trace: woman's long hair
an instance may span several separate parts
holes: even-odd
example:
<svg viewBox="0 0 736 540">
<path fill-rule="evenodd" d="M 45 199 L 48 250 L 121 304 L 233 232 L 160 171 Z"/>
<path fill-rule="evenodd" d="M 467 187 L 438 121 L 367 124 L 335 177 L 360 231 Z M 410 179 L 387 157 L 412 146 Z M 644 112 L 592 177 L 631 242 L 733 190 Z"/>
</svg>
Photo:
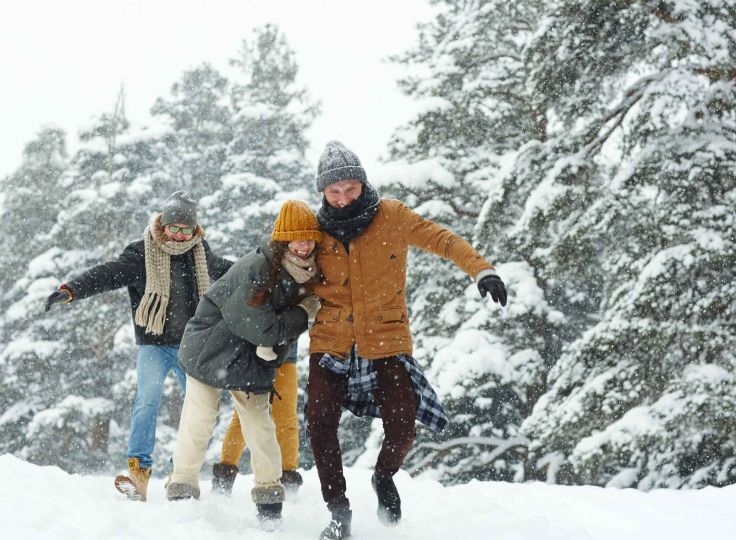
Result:
<svg viewBox="0 0 736 540">
<path fill-rule="evenodd" d="M 272 260 L 267 280 L 264 285 L 255 292 L 247 304 L 251 306 L 259 306 L 265 303 L 270 297 L 275 286 L 279 283 L 285 270 L 283 264 L 283 260 L 285 255 L 288 251 L 289 242 L 283 242 L 273 241 L 269 243 L 272 253 Z M 318 271 L 315 275 L 306 282 L 300 285 L 300 290 L 307 291 L 303 294 L 297 293 L 291 300 L 296 301 L 297 297 L 303 297 L 311 293 L 313 285 L 321 281 L 321 273 Z"/>
</svg>

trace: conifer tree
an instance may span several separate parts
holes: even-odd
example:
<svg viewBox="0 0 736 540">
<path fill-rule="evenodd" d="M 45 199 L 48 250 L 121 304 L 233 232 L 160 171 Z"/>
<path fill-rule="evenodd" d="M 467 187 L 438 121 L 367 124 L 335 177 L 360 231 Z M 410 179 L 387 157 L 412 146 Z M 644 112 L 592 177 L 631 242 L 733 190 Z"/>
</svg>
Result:
<svg viewBox="0 0 736 540">
<path fill-rule="evenodd" d="M 159 164 L 156 173 L 155 193 L 164 201 L 168 194 L 180 189 L 187 190 L 195 200 L 211 194 L 218 184 L 223 173 L 223 165 L 226 158 L 226 149 L 232 137 L 232 112 L 228 102 L 229 80 L 211 65 L 206 63 L 184 72 L 178 81 L 172 85 L 170 97 L 158 98 L 151 110 L 152 115 L 167 127 L 158 143 L 157 154 Z"/>
<path fill-rule="evenodd" d="M 539 396 L 555 342 L 554 333 L 563 316 L 548 304 L 533 267 L 507 241 L 506 230 L 523 206 L 523 192 L 499 181 L 500 172 L 521 145 L 543 143 L 546 135 L 546 112 L 528 96 L 526 85 L 525 44 L 536 29 L 542 2 L 446 1 L 437 19 L 421 28 L 417 48 L 394 59 L 408 68 L 408 75 L 399 82 L 404 92 L 420 102 L 418 117 L 397 131 L 389 146 L 388 183 L 383 185 L 383 195 L 396 195 L 422 214 L 470 240 L 477 236 L 476 244 L 487 258 L 500 265 L 498 270 L 509 287 L 514 302 L 505 311 L 478 296 L 477 288 L 451 263 L 418 251 L 412 253 L 407 290 L 417 358 L 428 366 L 428 376 L 439 391 L 450 416 L 450 425 L 440 438 L 420 431 L 420 440 L 408 461 L 411 472 L 418 473 L 429 467 L 437 468 L 446 482 L 460 482 L 472 479 L 519 479 L 524 477 L 525 440 L 517 436 L 518 428 Z"/>
<path fill-rule="evenodd" d="M 304 156 L 308 146 L 305 133 L 318 113 L 318 105 L 310 100 L 306 90 L 298 86 L 296 78 L 298 71 L 294 52 L 289 46 L 283 33 L 273 24 L 254 29 L 252 39 L 243 41 L 236 57 L 230 61 L 233 71 L 229 94 L 231 114 L 231 138 L 226 146 L 221 177 L 212 187 L 212 193 L 203 200 L 203 215 L 221 224 L 213 234 L 213 240 L 223 247 L 225 253 L 238 257 L 258 246 L 271 228 L 282 202 L 290 197 L 314 202 L 312 185 L 313 167 Z"/>
<path fill-rule="evenodd" d="M 502 311 L 478 302 L 473 288 L 456 290 L 429 259 L 410 271 L 410 296 L 419 355 L 431 360 L 429 372 L 453 413 L 454 429 L 438 441 L 420 443 L 409 461 L 414 473 L 433 466 L 449 483 L 474 478 L 528 478 L 640 487 L 718 484 L 733 482 L 733 451 L 727 435 L 733 428 L 731 341 L 727 332 L 732 290 L 733 228 L 727 209 L 733 202 L 734 71 L 728 59 L 733 57 L 734 8 L 722 3 L 558 1 L 510 6 L 497 2 L 445 2 L 445 11 L 421 33 L 419 49 L 404 58 L 418 74 L 403 81 L 406 91 L 426 104 L 418 119 L 398 132 L 391 145 L 392 166 L 407 162 L 385 189 L 406 198 L 417 209 L 462 233 L 472 229 L 481 252 L 497 262 L 510 290 L 510 307 Z M 464 225 L 458 202 L 478 200 L 471 225 Z M 474 115 L 480 110 L 494 111 L 486 117 Z"/>
<path fill-rule="evenodd" d="M 3 195 L 2 220 L 5 230 L 13 233 L 0 236 L 0 288 L 4 293 L 5 299 L 1 305 L 8 301 L 7 295 L 13 282 L 19 277 L 22 271 L 18 261 L 27 261 L 38 252 L 39 244 L 48 234 L 55 220 L 56 213 L 62 205 L 63 193 L 59 188 L 59 182 L 68 166 L 68 159 L 66 145 L 66 136 L 63 130 L 55 127 L 48 127 L 40 130 L 36 138 L 24 147 L 22 164 L 14 174 L 0 180 Z"/>
<path fill-rule="evenodd" d="M 123 291 L 98 295 L 44 314 L 44 300 L 60 283 L 92 266 L 117 256 L 128 243 L 141 235 L 151 211 L 141 202 L 150 191 L 151 166 L 155 162 L 146 130 L 134 131 L 125 115 L 124 96 L 121 91 L 113 111 L 102 115 L 80 133 L 81 147 L 72 160 L 68 172 L 56 187 L 56 191 L 65 193 L 63 208 L 59 211 L 39 254 L 29 262 L 27 271 L 13 287 L 24 294 L 5 313 L 3 322 L 10 338 L 0 357 L 7 383 L 3 398 L 15 404 L 0 427 L 13 430 L 13 438 L 4 440 L 5 451 L 12 451 L 35 463 L 59 465 L 68 470 L 77 471 L 89 467 L 105 467 L 111 454 L 118 463 L 124 460 L 124 439 L 117 428 L 128 423 L 133 381 L 126 377 L 135 357 L 128 302 Z"/>
<path fill-rule="evenodd" d="M 736 256 L 732 209 L 736 191 L 733 169 L 736 156 L 736 95 L 732 65 L 736 12 L 727 3 L 571 2 L 558 2 L 545 33 L 531 48 L 540 88 L 555 96 L 555 108 L 570 149 L 549 165 L 548 208 L 574 200 L 578 211 L 565 211 L 572 219 L 556 222 L 557 238 L 549 254 L 560 263 L 560 277 L 576 285 L 585 275 L 598 281 L 599 309 L 582 337 L 569 344 L 551 374 L 553 384 L 525 425 L 535 457 L 556 454 L 564 466 L 557 480 L 642 488 L 720 485 L 736 481 L 732 433 L 735 426 L 733 333 L 728 331 L 735 297 L 733 261 Z M 554 57 L 568 59 L 564 66 L 544 60 Z M 539 219 L 539 207 L 529 211 L 530 219 Z"/>
</svg>

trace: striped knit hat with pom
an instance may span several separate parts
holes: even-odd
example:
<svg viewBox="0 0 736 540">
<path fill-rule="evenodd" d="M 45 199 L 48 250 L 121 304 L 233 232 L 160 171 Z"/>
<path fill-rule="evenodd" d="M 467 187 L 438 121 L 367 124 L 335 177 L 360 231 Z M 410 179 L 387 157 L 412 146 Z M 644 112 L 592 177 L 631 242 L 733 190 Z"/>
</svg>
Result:
<svg viewBox="0 0 736 540">
<path fill-rule="evenodd" d="M 318 242 L 322 240 L 322 233 L 319 229 L 319 225 L 314 214 L 306 203 L 294 200 L 288 200 L 282 206 L 275 222 L 272 234 L 272 240 L 289 242 L 293 240 L 314 240 Z"/>
</svg>

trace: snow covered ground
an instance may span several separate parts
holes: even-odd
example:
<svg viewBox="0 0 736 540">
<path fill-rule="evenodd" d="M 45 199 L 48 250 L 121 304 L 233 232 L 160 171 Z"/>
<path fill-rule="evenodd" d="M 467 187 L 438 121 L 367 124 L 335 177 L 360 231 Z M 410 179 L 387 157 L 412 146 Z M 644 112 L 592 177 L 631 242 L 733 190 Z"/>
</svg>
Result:
<svg viewBox="0 0 736 540">
<path fill-rule="evenodd" d="M 647 493 L 630 490 L 552 486 L 538 483 L 520 484 L 477 482 L 447 488 L 430 479 L 414 479 L 400 472 L 396 481 L 403 499 L 404 519 L 397 528 L 385 528 L 375 517 L 375 499 L 369 484 L 370 470 L 353 468 L 347 470 L 348 492 L 354 510 L 352 539 L 359 540 L 399 539 L 497 539 L 501 540 L 642 539 L 736 539 L 736 486 L 689 491 L 659 490 Z M 239 539 L 315 539 L 328 520 L 328 513 L 322 503 L 315 470 L 304 471 L 305 483 L 296 500 L 286 501 L 284 527 L 273 534 L 259 530 L 249 495 L 251 476 L 238 476 L 232 498 L 211 495 L 207 481 L 203 481 L 201 500 L 170 503 L 165 498 L 163 479 L 153 479 L 149 488 L 149 503 L 129 502 L 114 491 L 111 477 L 70 475 L 57 468 L 34 466 L 7 454 L 0 457 L 0 538 L 10 540 L 63 539 Z"/>
</svg>

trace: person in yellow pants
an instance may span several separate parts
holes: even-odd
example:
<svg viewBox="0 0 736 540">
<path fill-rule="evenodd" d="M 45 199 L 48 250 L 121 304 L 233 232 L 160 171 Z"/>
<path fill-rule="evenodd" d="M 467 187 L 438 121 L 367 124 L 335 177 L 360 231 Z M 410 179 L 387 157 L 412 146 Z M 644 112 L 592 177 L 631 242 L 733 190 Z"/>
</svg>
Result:
<svg viewBox="0 0 736 540">
<path fill-rule="evenodd" d="M 285 363 L 277 369 L 274 386 L 276 392 L 272 405 L 272 414 L 276 429 L 276 435 L 282 457 L 282 473 L 281 482 L 287 491 L 295 492 L 304 481 L 297 470 L 299 463 L 299 431 L 297 411 L 297 399 L 298 383 L 296 363 L 296 347 L 293 347 Z M 233 485 L 239 470 L 238 465 L 247 444 L 243 437 L 238 413 L 234 411 L 232 419 L 224 438 L 220 462 L 213 465 L 212 491 L 227 495 L 231 494 Z"/>
</svg>

